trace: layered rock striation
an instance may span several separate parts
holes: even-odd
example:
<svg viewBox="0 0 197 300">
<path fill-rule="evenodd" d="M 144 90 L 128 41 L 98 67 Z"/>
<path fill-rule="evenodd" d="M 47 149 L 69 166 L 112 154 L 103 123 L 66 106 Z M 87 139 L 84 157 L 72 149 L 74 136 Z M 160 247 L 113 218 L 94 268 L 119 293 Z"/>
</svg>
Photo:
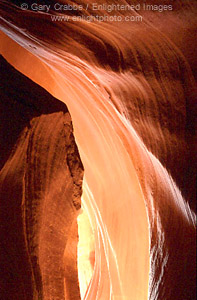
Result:
<svg viewBox="0 0 197 300">
<path fill-rule="evenodd" d="M 196 273 L 195 260 L 195 144 L 195 103 L 196 91 L 195 87 L 196 67 L 195 42 L 196 29 L 196 3 L 192 0 L 176 0 L 171 3 L 166 0 L 161 3 L 174 6 L 172 10 L 160 12 L 152 10 L 115 10 L 111 12 L 101 8 L 95 11 L 89 0 L 81 0 L 82 10 L 60 11 L 36 11 L 31 8 L 32 1 L 28 1 L 28 7 L 25 11 L 6 0 L 0 3 L 1 23 L 2 32 L 0 50 L 9 62 L 24 74 L 36 82 L 67 105 L 71 114 L 75 131 L 75 136 L 85 170 L 82 203 L 90 220 L 95 241 L 95 257 L 91 281 L 86 269 L 79 270 L 84 276 L 82 297 L 86 300 L 164 300 L 195 300 Z M 89 21 L 88 17 L 113 17 L 107 21 Z M 130 5 L 131 1 L 120 1 L 107 1 L 112 4 Z M 65 253 L 72 253 L 72 238 L 66 248 Z M 161 5 L 159 0 L 149 1 L 154 5 Z M 60 3 L 75 5 L 74 1 L 65 1 Z M 113 20 L 114 15 L 120 18 L 121 22 Z M 81 20 L 76 21 L 77 16 L 83 16 Z M 106 5 L 105 1 L 99 1 L 100 4 Z M 143 6 L 143 0 L 137 2 Z M 127 17 L 134 21 L 127 22 Z"/>
<path fill-rule="evenodd" d="M 77 218 L 81 205 L 83 168 L 74 138 L 71 118 L 66 105 L 60 102 L 39 86 L 10 66 L 1 55 L 0 61 L 1 79 L 0 77 L 1 116 L 0 141 L 1 145 L 0 156 L 1 160 L 0 183 L 0 215 L 1 219 L 0 234 L 0 245 L 1 299 L 18 299 L 22 300 L 39 299 L 53 300 L 74 299 L 80 299 L 77 269 L 77 247 L 78 239 Z M 72 251 L 66 251 L 68 244 L 72 244 Z"/>
</svg>

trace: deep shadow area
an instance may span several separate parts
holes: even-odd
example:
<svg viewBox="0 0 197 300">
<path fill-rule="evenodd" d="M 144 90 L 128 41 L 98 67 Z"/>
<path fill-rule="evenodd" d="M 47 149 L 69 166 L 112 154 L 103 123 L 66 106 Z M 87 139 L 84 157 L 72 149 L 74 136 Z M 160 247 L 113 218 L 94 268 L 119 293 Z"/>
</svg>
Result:
<svg viewBox="0 0 197 300">
<path fill-rule="evenodd" d="M 0 96 L 1 100 L 0 105 L 0 142 L 1 146 L 0 153 L 0 170 L 10 154 L 15 143 L 20 133 L 24 127 L 28 126 L 30 120 L 34 117 L 44 114 L 49 114 L 61 111 L 65 113 L 68 112 L 67 106 L 52 96 L 45 90 L 15 69 L 0 55 Z"/>
<path fill-rule="evenodd" d="M 53 97 L 41 87 L 17 71 L 0 56 L 0 121 L 0 164 L 1 168 L 0 175 L 0 287 L 0 299 L 8 300 L 15 299 L 19 300 L 48 299 L 63 300 L 65 293 L 64 281 L 66 277 L 66 288 L 75 295 L 75 299 L 79 300 L 79 293 L 77 269 L 77 218 L 80 202 L 83 168 L 73 134 L 71 118 L 66 105 Z M 65 258 L 64 253 L 71 225 L 74 229 L 75 246 L 73 246 L 74 264 L 69 252 Z M 65 259 L 70 275 L 64 270 L 63 259 Z M 63 234 L 60 233 L 64 227 Z"/>
</svg>

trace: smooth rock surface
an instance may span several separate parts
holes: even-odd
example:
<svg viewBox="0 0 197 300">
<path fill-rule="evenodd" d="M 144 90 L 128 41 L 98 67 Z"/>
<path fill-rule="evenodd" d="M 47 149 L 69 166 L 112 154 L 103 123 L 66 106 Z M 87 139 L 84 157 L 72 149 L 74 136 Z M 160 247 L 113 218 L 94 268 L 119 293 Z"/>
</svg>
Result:
<svg viewBox="0 0 197 300">
<path fill-rule="evenodd" d="M 15 299 L 19 300 L 43 299 L 47 300 L 80 299 L 78 283 L 77 264 L 77 247 L 78 239 L 77 218 L 81 205 L 83 168 L 74 138 L 71 118 L 66 105 L 57 100 L 42 88 L 21 74 L 12 67 L 1 57 L 0 62 L 1 76 L 0 80 L 1 114 L 0 141 L 1 145 L 0 156 L 1 160 L 0 183 L 0 216 L 1 220 L 0 235 L 1 251 L 0 255 L 1 289 L 0 294 L 2 299 Z M 72 252 L 64 251 L 72 240 Z"/>
</svg>

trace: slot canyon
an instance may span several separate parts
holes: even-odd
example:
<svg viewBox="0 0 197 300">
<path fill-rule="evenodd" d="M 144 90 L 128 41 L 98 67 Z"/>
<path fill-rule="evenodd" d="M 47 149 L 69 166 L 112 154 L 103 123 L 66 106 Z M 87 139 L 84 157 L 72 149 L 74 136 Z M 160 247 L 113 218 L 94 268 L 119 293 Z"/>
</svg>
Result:
<svg viewBox="0 0 197 300">
<path fill-rule="evenodd" d="M 89 0 L 42 0 L 38 1 L 24 0 L 0 0 L 0 196 L 0 299 L 5 300 L 196 300 L 196 207 L 195 202 L 196 158 L 195 119 L 196 115 L 197 35 L 197 2 L 192 0 L 129 0 L 100 0 L 96 2 Z"/>
</svg>

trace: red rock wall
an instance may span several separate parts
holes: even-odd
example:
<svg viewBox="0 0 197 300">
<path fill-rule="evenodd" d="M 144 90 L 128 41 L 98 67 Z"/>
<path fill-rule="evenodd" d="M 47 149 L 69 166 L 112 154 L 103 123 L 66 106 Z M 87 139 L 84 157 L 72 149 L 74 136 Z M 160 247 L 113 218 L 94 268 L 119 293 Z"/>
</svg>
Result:
<svg viewBox="0 0 197 300">
<path fill-rule="evenodd" d="M 95 239 L 95 266 L 92 278 L 84 300 L 128 299 L 137 300 L 192 300 L 196 298 L 195 287 L 195 204 L 195 106 L 196 92 L 195 86 L 196 70 L 196 1 L 173 0 L 173 10 L 164 12 L 146 11 L 141 12 L 129 11 L 106 12 L 106 9 L 93 12 L 90 0 L 79 1 L 85 8 L 81 11 L 59 12 L 52 10 L 49 13 L 29 10 L 23 11 L 5 1 L 0 4 L 1 22 L 3 31 L 1 49 L 4 56 L 18 69 L 44 87 L 57 98 L 68 105 L 74 123 L 75 135 L 85 169 L 83 201 L 94 227 Z M 85 19 L 79 22 L 73 20 L 77 14 L 87 17 L 94 14 L 110 16 L 117 15 L 123 18 L 127 16 L 134 17 L 139 14 L 143 16 L 143 22 L 89 22 Z M 132 4 L 131 1 L 107 1 L 117 4 Z M 66 21 L 60 19 L 65 15 L 70 18 Z M 161 4 L 160 1 L 149 1 L 153 4 Z M 61 2 L 75 4 L 74 0 Z M 169 5 L 169 0 L 161 3 Z M 51 19 L 58 16 L 57 22 Z M 103 0 L 98 2 L 102 4 L 106 4 Z M 31 6 L 31 1 L 26 2 Z"/>
<path fill-rule="evenodd" d="M 80 198 L 82 191 L 82 183 L 83 169 L 73 135 L 73 129 L 70 115 L 65 105 L 61 103 L 40 87 L 14 69 L 1 57 L 1 91 L 1 129 L 0 133 L 1 141 L 0 203 L 1 221 L 0 236 L 1 240 L 1 299 L 47 299 L 80 299 L 79 293 L 77 267 L 77 244 L 78 240 L 77 217 L 81 204 Z M 73 253 L 65 253 L 65 249 L 72 238 Z M 67 291 L 68 296 L 64 295 Z"/>
</svg>

